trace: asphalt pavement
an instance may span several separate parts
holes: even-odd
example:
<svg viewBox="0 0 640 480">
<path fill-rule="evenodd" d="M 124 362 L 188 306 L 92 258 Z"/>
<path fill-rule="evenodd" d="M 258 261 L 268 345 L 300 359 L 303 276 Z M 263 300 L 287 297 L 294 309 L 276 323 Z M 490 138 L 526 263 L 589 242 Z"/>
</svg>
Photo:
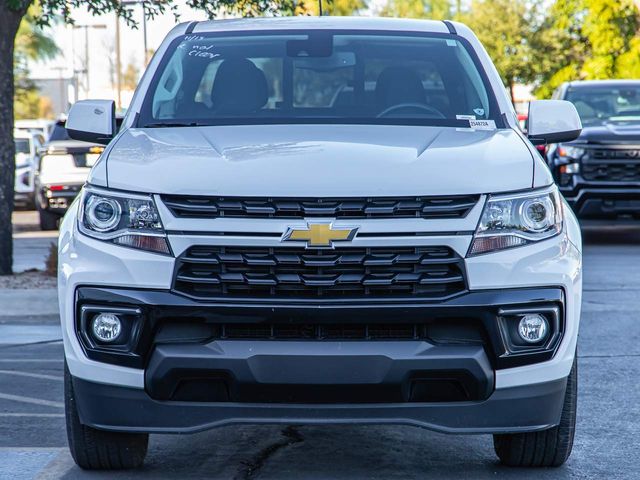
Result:
<svg viewBox="0 0 640 480">
<path fill-rule="evenodd" d="M 493 479 L 497 478 L 540 479 L 640 479 L 640 465 L 637 460 L 640 449 L 640 327 L 640 227 L 598 226 L 585 229 L 584 268 L 585 290 L 579 349 L 579 405 L 577 431 L 573 454 L 564 467 L 545 470 L 519 470 L 500 466 L 494 456 L 490 436 L 460 436 L 444 435 L 413 427 L 379 426 L 231 426 L 188 436 L 152 435 L 146 464 L 142 470 L 118 473 L 83 472 L 74 465 L 66 447 L 63 401 L 63 353 L 56 314 L 44 313 L 19 324 L 13 316 L 4 318 L 0 307 L 0 479 L 162 478 L 263 479 Z M 18 238 L 15 242 L 20 249 L 22 240 Z"/>
</svg>

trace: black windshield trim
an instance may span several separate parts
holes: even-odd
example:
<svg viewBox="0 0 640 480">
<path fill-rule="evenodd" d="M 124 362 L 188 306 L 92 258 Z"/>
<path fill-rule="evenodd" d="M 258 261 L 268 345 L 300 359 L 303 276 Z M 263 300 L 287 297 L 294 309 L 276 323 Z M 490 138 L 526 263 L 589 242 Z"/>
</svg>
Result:
<svg viewBox="0 0 640 480">
<path fill-rule="evenodd" d="M 509 128 L 504 119 L 489 78 L 474 48 L 468 40 L 456 34 L 410 30 L 405 31 L 383 30 L 377 30 L 311 28 L 307 29 L 282 29 L 245 31 L 241 30 L 209 32 L 201 32 L 197 34 L 206 37 L 236 37 L 282 35 L 307 35 L 311 32 L 325 32 L 335 35 L 360 35 L 413 37 L 451 39 L 461 43 L 471 58 L 479 74 L 488 97 L 491 114 L 488 119 L 495 122 L 496 128 L 500 129 Z M 353 123 L 346 121 L 342 116 L 337 123 L 335 118 L 324 117 L 310 118 L 299 117 L 283 119 L 261 118 L 257 117 L 252 119 L 242 118 L 234 119 L 231 124 L 229 119 L 224 124 L 216 121 L 206 122 L 207 125 L 250 125 L 273 124 L 324 124 L 343 123 L 369 125 L 446 126 L 468 127 L 468 121 L 456 120 L 446 120 L 454 125 L 443 125 L 441 120 L 432 119 L 384 118 L 353 119 Z M 185 40 L 186 34 L 177 37 L 170 43 L 153 75 L 146 91 L 141 108 L 134 126 L 138 128 L 145 128 L 145 125 L 164 123 L 153 117 L 152 113 L 153 94 L 167 65 L 179 44 Z M 168 123 L 176 123 L 174 119 Z M 190 123 L 187 119 L 184 123 Z"/>
</svg>

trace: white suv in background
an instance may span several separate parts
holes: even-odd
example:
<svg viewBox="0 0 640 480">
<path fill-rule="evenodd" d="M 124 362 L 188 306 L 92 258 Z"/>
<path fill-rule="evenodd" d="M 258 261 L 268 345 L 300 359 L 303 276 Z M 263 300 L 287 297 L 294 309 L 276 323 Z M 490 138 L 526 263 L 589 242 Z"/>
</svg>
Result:
<svg viewBox="0 0 640 480">
<path fill-rule="evenodd" d="M 39 161 L 40 150 L 42 146 L 40 139 L 40 135 L 34 132 L 16 129 L 14 132 L 15 152 L 15 164 L 14 199 L 16 204 L 28 208 L 33 208 L 35 204 L 35 177 Z"/>
<path fill-rule="evenodd" d="M 75 461 L 83 468 L 124 468 L 142 465 L 150 433 L 189 433 L 232 423 L 339 424 L 403 423 L 444 432 L 493 434 L 496 453 L 505 465 L 558 466 L 569 457 L 574 436 L 577 379 L 576 352 L 582 288 L 581 239 L 578 224 L 533 143 L 570 141 L 582 128 L 574 106 L 558 100 L 531 103 L 528 136 L 524 137 L 497 71 L 473 32 L 460 23 L 385 19 L 303 17 L 183 23 L 170 32 L 149 65 L 117 135 L 113 101 L 79 101 L 70 112 L 67 127 L 73 139 L 109 144 L 61 225 L 59 251 L 59 294 L 66 360 L 66 398 L 69 445 Z"/>
</svg>

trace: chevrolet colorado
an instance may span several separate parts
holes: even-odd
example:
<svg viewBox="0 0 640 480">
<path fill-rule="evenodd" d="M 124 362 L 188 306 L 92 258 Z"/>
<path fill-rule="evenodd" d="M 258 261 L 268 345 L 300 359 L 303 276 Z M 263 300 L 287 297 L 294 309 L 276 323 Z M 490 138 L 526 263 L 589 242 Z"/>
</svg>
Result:
<svg viewBox="0 0 640 480">
<path fill-rule="evenodd" d="M 116 130 L 113 101 L 78 101 L 69 114 L 67 125 L 71 138 L 108 145 L 61 224 L 59 247 L 59 297 L 66 360 L 65 383 L 67 429 L 71 454 L 80 467 L 90 469 L 135 468 L 143 463 L 150 433 L 188 433 L 234 423 L 337 424 L 406 424 L 444 432 L 493 434 L 496 455 L 507 465 L 558 466 L 568 458 L 573 442 L 577 396 L 576 350 L 581 301 L 581 240 L 579 226 L 533 143 L 572 141 L 582 128 L 573 104 L 556 100 L 531 103 L 527 136 L 523 135 L 498 73 L 476 36 L 463 24 L 453 22 L 324 17 L 232 20 L 178 24 L 161 44 L 140 83 L 120 129 Z"/>
</svg>

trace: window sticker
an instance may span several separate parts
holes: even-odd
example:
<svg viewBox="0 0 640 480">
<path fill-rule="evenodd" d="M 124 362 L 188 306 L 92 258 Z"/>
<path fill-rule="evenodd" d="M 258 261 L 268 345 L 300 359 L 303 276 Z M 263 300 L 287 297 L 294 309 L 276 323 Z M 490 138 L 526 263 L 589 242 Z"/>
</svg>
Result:
<svg viewBox="0 0 640 480">
<path fill-rule="evenodd" d="M 459 120 L 475 120 L 477 116 L 473 115 L 456 115 L 456 119 Z"/>
<path fill-rule="evenodd" d="M 484 116 L 485 112 L 484 108 L 476 108 L 472 110 L 479 116 Z"/>
<path fill-rule="evenodd" d="M 494 120 L 469 120 L 470 128 L 471 128 L 475 130 L 496 130 L 496 125 Z"/>
<path fill-rule="evenodd" d="M 455 40 L 447 39 L 446 42 L 447 46 L 456 47 L 457 45 L 457 41 Z"/>
</svg>

